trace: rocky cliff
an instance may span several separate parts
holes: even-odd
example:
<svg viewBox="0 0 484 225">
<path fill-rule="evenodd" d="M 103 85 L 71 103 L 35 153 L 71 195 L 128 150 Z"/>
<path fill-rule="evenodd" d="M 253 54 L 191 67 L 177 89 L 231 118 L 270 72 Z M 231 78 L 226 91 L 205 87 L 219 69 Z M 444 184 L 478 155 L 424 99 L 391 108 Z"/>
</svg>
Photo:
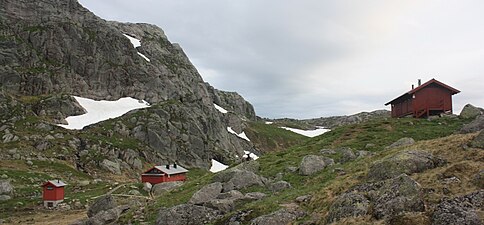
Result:
<svg viewBox="0 0 484 225">
<path fill-rule="evenodd" d="M 3 91 L 14 98 L 25 98 L 25 96 L 35 96 L 32 101 L 20 103 L 35 116 L 47 117 L 49 121 L 60 122 L 67 116 L 83 113 L 69 95 L 74 95 L 96 99 L 114 100 L 126 96 L 148 101 L 153 106 L 141 112 L 118 119 L 117 128 L 107 133 L 101 133 L 98 125 L 85 128 L 85 132 L 97 132 L 101 135 L 115 136 L 119 135 L 142 142 L 146 147 L 129 158 L 140 158 L 148 162 L 167 161 L 177 161 L 187 166 L 208 167 L 212 158 L 216 158 L 222 161 L 236 160 L 235 155 L 243 155 L 243 150 L 252 149 L 251 144 L 227 132 L 226 118 L 212 106 L 214 101 L 249 119 L 255 118 L 255 113 L 252 106 L 236 93 L 227 93 L 216 90 L 205 83 L 178 44 L 171 43 L 160 28 L 153 25 L 112 22 L 101 19 L 74 0 L 5 0 L 0 2 L 0 84 Z M 100 145 L 97 140 L 74 138 L 70 150 L 79 157 L 80 152 L 86 150 L 86 145 L 98 150 Z M 124 150 L 107 148 L 104 152 L 114 152 L 110 160 L 115 161 L 121 158 Z M 244 123 L 239 117 L 231 118 L 231 124 Z M 129 38 L 140 39 L 140 46 L 133 45 Z M 19 133 L 12 125 L 8 130 Z"/>
</svg>

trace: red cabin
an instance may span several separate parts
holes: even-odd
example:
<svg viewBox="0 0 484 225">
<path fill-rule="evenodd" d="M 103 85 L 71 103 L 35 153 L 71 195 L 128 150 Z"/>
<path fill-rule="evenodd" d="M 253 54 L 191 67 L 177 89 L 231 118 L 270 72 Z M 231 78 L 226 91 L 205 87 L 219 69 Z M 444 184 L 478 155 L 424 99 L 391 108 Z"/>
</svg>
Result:
<svg viewBox="0 0 484 225">
<path fill-rule="evenodd" d="M 56 207 L 56 206 L 64 200 L 64 188 L 66 185 L 65 183 L 59 180 L 51 180 L 42 185 L 43 189 L 43 196 L 44 206 L 48 208 Z"/>
<path fill-rule="evenodd" d="M 184 168 L 176 164 L 171 165 L 155 166 L 145 172 L 141 175 L 141 179 L 143 183 L 147 182 L 152 184 L 156 184 L 164 182 L 181 181 L 185 181 L 186 179 L 186 173 L 189 171 Z"/>
<path fill-rule="evenodd" d="M 414 89 L 412 84 L 412 90 L 409 91 L 387 103 L 385 105 L 391 104 L 392 117 L 396 118 L 410 115 L 417 118 L 427 117 L 431 115 L 438 115 L 442 113 L 452 113 L 452 95 L 459 93 L 460 91 L 434 79 L 433 79 L 423 84 L 420 84 L 420 80 L 418 81 L 419 85 Z"/>
</svg>

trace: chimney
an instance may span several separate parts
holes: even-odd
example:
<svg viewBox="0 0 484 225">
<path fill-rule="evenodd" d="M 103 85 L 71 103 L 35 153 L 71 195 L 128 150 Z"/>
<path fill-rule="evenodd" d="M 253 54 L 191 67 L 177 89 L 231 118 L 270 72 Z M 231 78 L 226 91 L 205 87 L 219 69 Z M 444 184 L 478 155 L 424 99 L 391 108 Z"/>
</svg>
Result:
<svg viewBox="0 0 484 225">
<path fill-rule="evenodd" d="M 173 164 L 173 168 L 177 169 L 175 168 L 177 168 L 177 164 L 175 163 Z"/>
<path fill-rule="evenodd" d="M 170 165 L 168 163 L 166 166 L 166 169 L 170 169 Z"/>
<path fill-rule="evenodd" d="M 412 91 L 414 89 L 414 85 L 412 83 Z"/>
<path fill-rule="evenodd" d="M 422 85 L 421 84 L 421 79 L 418 79 L 418 86 Z"/>
</svg>

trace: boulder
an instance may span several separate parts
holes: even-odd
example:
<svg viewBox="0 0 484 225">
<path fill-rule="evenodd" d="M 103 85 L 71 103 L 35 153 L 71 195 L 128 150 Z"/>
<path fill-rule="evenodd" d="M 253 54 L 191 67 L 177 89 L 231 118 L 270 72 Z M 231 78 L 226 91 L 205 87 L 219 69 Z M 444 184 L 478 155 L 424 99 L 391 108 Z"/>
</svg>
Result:
<svg viewBox="0 0 484 225">
<path fill-rule="evenodd" d="M 321 149 L 320 152 L 320 154 L 325 155 L 329 155 L 336 154 L 336 151 L 332 149 Z"/>
<path fill-rule="evenodd" d="M 220 193 L 217 197 L 217 199 L 230 199 L 236 201 L 244 198 L 244 194 L 243 194 L 239 191 L 235 190 L 231 190 L 231 191 L 223 193 Z"/>
<path fill-rule="evenodd" d="M 219 172 L 214 176 L 213 181 L 218 182 L 226 182 L 230 180 L 237 173 L 241 171 L 248 171 L 253 173 L 257 173 L 259 170 L 260 166 L 259 162 L 252 160 L 254 161 L 246 161 L 234 167 Z"/>
<path fill-rule="evenodd" d="M 114 174 L 121 174 L 120 165 L 119 163 L 110 161 L 111 160 L 105 159 L 101 162 L 100 167 L 101 165 L 101 169 L 102 168 L 108 171 L 109 171 Z"/>
<path fill-rule="evenodd" d="M 306 176 L 311 175 L 320 171 L 324 169 L 326 165 L 323 158 L 319 156 L 313 155 L 306 155 L 302 160 L 300 164 L 299 170 L 300 174 Z"/>
<path fill-rule="evenodd" d="M 223 213 L 227 213 L 234 210 L 235 208 L 235 204 L 234 200 L 230 199 L 212 199 L 212 200 L 204 202 L 203 205 L 204 206 L 217 210 Z"/>
<path fill-rule="evenodd" d="M 261 216 L 251 220 L 250 225 L 275 225 L 290 224 L 299 218 L 305 216 L 305 213 L 301 211 L 297 210 L 296 210 L 281 209 L 277 211 L 270 214 Z"/>
<path fill-rule="evenodd" d="M 299 203 L 309 202 L 312 199 L 312 195 L 302 195 L 304 196 L 300 196 L 295 199 L 296 202 Z"/>
<path fill-rule="evenodd" d="M 116 222 L 123 213 L 127 211 L 130 207 L 126 205 L 122 205 L 124 206 L 120 206 L 102 211 L 91 217 L 90 218 L 74 222 L 70 225 L 99 225 L 112 224 Z"/>
<path fill-rule="evenodd" d="M 14 191 L 14 187 L 11 184 L 9 180 L 0 180 L 0 195 L 12 195 Z"/>
<path fill-rule="evenodd" d="M 406 174 L 403 174 L 395 178 L 387 181 L 383 183 L 382 187 L 378 189 L 378 194 L 372 197 L 372 213 L 374 217 L 378 219 L 387 218 L 391 218 L 401 213 L 408 212 L 421 212 L 425 210 L 424 200 L 421 197 L 421 189 L 418 183 Z"/>
<path fill-rule="evenodd" d="M 339 148 L 341 149 L 337 149 L 337 153 L 338 151 L 341 155 L 341 157 L 339 161 L 341 163 L 345 163 L 356 159 L 357 158 L 352 149 L 350 148 Z"/>
<path fill-rule="evenodd" d="M 332 223 L 338 221 L 343 218 L 362 216 L 367 214 L 370 206 L 370 202 L 363 194 L 355 193 L 344 193 L 336 199 L 331 206 L 329 212 L 327 219 L 327 223 Z"/>
<path fill-rule="evenodd" d="M 264 179 L 260 176 L 250 171 L 242 170 L 236 170 L 233 174 L 232 178 L 230 180 L 223 184 L 223 192 L 227 192 L 233 190 L 238 190 L 252 186 L 256 185 L 260 186 L 264 186 Z"/>
<path fill-rule="evenodd" d="M 201 188 L 201 189 L 194 193 L 190 200 L 189 199 L 188 203 L 193 204 L 201 204 L 207 202 L 216 198 L 222 191 L 222 183 L 218 182 L 216 182 L 207 185 Z"/>
<path fill-rule="evenodd" d="M 385 148 L 386 149 L 390 149 L 400 147 L 410 146 L 414 144 L 415 144 L 415 140 L 412 138 L 405 137 L 398 140 Z"/>
<path fill-rule="evenodd" d="M 217 210 L 203 206 L 188 204 L 182 204 L 169 208 L 163 208 L 159 211 L 156 222 L 156 225 L 193 225 L 206 224 L 217 219 L 221 217 L 221 212 Z"/>
<path fill-rule="evenodd" d="M 480 115 L 482 115 L 484 114 L 484 110 L 481 108 L 476 107 L 470 104 L 466 104 L 468 105 L 465 105 L 461 112 L 459 116 L 464 119 L 470 119 L 475 118 Z"/>
<path fill-rule="evenodd" d="M 152 187 L 153 187 L 151 183 L 147 182 L 146 182 L 144 183 L 143 184 L 143 190 L 147 192 L 151 192 Z"/>
<path fill-rule="evenodd" d="M 484 115 L 481 115 L 469 123 L 465 125 L 461 128 L 460 133 L 471 133 L 479 131 L 484 129 Z"/>
<path fill-rule="evenodd" d="M 374 163 L 369 169 L 368 178 L 373 181 L 378 181 L 395 177 L 403 173 L 410 175 L 411 174 L 420 172 L 440 166 L 446 163 L 443 159 L 436 157 L 429 153 L 424 151 L 418 150 L 408 150 L 389 157 L 387 157 Z"/>
<path fill-rule="evenodd" d="M 99 197 L 98 196 L 94 202 L 89 208 L 87 213 L 88 217 L 92 217 L 101 212 L 107 210 L 115 208 L 117 206 L 113 196 L 109 195 L 104 195 Z"/>
<path fill-rule="evenodd" d="M 7 195 L 0 195 L 0 203 L 2 201 L 6 201 L 11 199 L 11 196 Z"/>
<path fill-rule="evenodd" d="M 151 192 L 154 196 L 158 196 L 166 192 L 174 189 L 179 187 L 184 184 L 183 183 L 182 181 L 177 181 L 173 182 L 165 182 L 156 184 L 151 188 Z"/>
<path fill-rule="evenodd" d="M 273 192 L 278 192 L 283 190 L 292 188 L 291 184 L 289 182 L 283 181 L 278 181 L 273 183 L 272 182 L 269 186 L 269 189 Z"/>
<path fill-rule="evenodd" d="M 481 130 L 478 135 L 474 138 L 470 144 L 471 147 L 484 149 L 484 130 Z"/>
<path fill-rule="evenodd" d="M 437 225 L 451 225 L 455 224 L 464 225 L 482 225 L 483 223 L 477 211 L 482 211 L 484 204 L 484 190 L 480 190 L 466 195 L 443 201 L 437 205 L 432 216 L 432 224 Z"/>
</svg>

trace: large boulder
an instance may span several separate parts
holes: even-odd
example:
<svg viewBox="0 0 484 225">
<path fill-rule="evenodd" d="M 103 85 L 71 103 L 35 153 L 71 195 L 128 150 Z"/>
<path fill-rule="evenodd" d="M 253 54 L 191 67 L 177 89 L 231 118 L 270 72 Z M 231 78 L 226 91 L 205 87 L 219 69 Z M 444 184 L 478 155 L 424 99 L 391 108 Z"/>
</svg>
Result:
<svg viewBox="0 0 484 225">
<path fill-rule="evenodd" d="M 290 224 L 299 218 L 300 218 L 306 215 L 303 211 L 297 210 L 281 209 L 277 211 L 270 214 L 261 216 L 251 220 L 250 225 L 277 225 Z"/>
<path fill-rule="evenodd" d="M 94 202 L 89 208 L 87 213 L 88 217 L 92 217 L 101 212 L 107 210 L 112 209 L 117 207 L 116 203 L 112 195 L 104 195 L 99 197 L 98 196 Z"/>
<path fill-rule="evenodd" d="M 465 105 L 461 112 L 459 116 L 464 119 L 468 119 L 475 118 L 480 115 L 482 115 L 484 114 L 484 110 L 481 108 L 476 107 L 470 104 L 466 104 L 468 105 Z"/>
<path fill-rule="evenodd" d="M 177 181 L 173 182 L 165 182 L 156 184 L 151 188 L 151 192 L 154 196 L 158 196 L 166 192 L 177 188 L 184 184 L 183 183 L 182 181 Z"/>
<path fill-rule="evenodd" d="M 470 194 L 443 201 L 437 205 L 432 217 L 432 224 L 437 225 L 451 225 L 455 224 L 464 225 L 482 225 L 483 223 L 477 211 L 483 211 L 484 203 L 484 190 L 480 190 Z"/>
<path fill-rule="evenodd" d="M 327 220 L 328 223 L 335 222 L 343 218 L 362 216 L 370 214 L 377 219 L 384 219 L 388 221 L 402 214 L 409 212 L 421 212 L 425 210 L 424 202 L 421 196 L 422 194 L 420 186 L 418 183 L 406 174 L 402 174 L 395 178 L 378 182 L 362 184 L 354 187 L 338 197 L 331 206 Z"/>
<path fill-rule="evenodd" d="M 116 162 L 111 161 L 107 159 L 104 159 L 101 163 L 100 165 L 101 167 L 102 168 L 108 171 L 109 171 L 114 174 L 121 174 L 120 164 Z"/>
<path fill-rule="evenodd" d="M 410 146 L 414 144 L 415 144 L 415 140 L 412 138 L 405 137 L 398 140 L 390 145 L 386 147 L 386 149 L 390 149 L 399 147 Z"/>
<path fill-rule="evenodd" d="M 354 153 L 352 149 L 350 148 L 341 148 L 339 149 L 335 150 L 341 154 L 341 157 L 339 161 L 340 163 L 344 163 L 355 160 L 357 157 Z"/>
<path fill-rule="evenodd" d="M 11 184 L 9 180 L 0 180 L 0 195 L 12 195 L 14 191 L 14 187 Z"/>
<path fill-rule="evenodd" d="M 461 128 L 460 133 L 471 133 L 479 131 L 484 129 L 484 115 L 481 115 L 469 123 L 465 125 Z"/>
<path fill-rule="evenodd" d="M 244 170 L 237 170 L 235 171 L 234 171 L 233 175 L 230 180 L 223 184 L 223 192 L 227 192 L 233 190 L 238 190 L 256 185 L 260 186 L 264 186 L 265 184 L 265 179 L 262 177 L 250 171 Z"/>
<path fill-rule="evenodd" d="M 246 161 L 234 167 L 219 172 L 214 176 L 213 181 L 218 182 L 226 182 L 230 180 L 234 175 L 235 174 L 243 170 L 248 171 L 255 173 L 259 171 L 260 166 L 259 162 L 255 161 Z"/>
<path fill-rule="evenodd" d="M 470 144 L 471 147 L 484 149 L 484 131 L 482 130 L 481 130 L 478 135 L 474 138 Z"/>
<path fill-rule="evenodd" d="M 311 175 L 320 171 L 324 169 L 326 165 L 323 157 L 314 155 L 308 155 L 304 157 L 303 158 L 300 164 L 299 170 L 300 174 L 306 176 Z"/>
<path fill-rule="evenodd" d="M 120 206 L 102 211 L 98 213 L 92 217 L 73 223 L 72 225 L 99 225 L 112 224 L 116 222 L 123 213 L 127 211 L 130 207 L 127 205 L 122 205 L 124 206 Z"/>
<path fill-rule="evenodd" d="M 369 169 L 368 178 L 373 181 L 378 181 L 395 177 L 403 173 L 410 175 L 411 174 L 420 172 L 440 166 L 445 165 L 445 160 L 434 156 L 430 153 L 424 151 L 418 150 L 408 150 L 389 157 L 385 158 L 374 163 Z"/>
<path fill-rule="evenodd" d="M 217 210 L 208 207 L 196 205 L 188 204 L 183 204 L 168 208 L 164 208 L 160 209 L 156 222 L 156 225 L 193 225 L 206 224 L 217 219 L 221 217 L 221 212 Z"/>
<path fill-rule="evenodd" d="M 337 221 L 343 218 L 352 217 L 363 216 L 367 214 L 369 209 L 370 203 L 368 199 L 363 194 L 357 193 L 344 193 L 335 200 L 332 205 L 329 211 L 329 214 L 327 218 L 327 223 L 332 223 Z"/>
<path fill-rule="evenodd" d="M 217 182 L 206 185 L 195 193 L 191 198 L 188 203 L 193 204 L 199 204 L 207 202 L 216 198 L 222 191 L 222 183 L 218 182 Z"/>
<path fill-rule="evenodd" d="M 272 182 L 269 186 L 269 189 L 274 192 L 278 192 L 283 190 L 292 188 L 291 184 L 289 182 L 285 181 L 278 181 L 273 183 Z"/>
</svg>

